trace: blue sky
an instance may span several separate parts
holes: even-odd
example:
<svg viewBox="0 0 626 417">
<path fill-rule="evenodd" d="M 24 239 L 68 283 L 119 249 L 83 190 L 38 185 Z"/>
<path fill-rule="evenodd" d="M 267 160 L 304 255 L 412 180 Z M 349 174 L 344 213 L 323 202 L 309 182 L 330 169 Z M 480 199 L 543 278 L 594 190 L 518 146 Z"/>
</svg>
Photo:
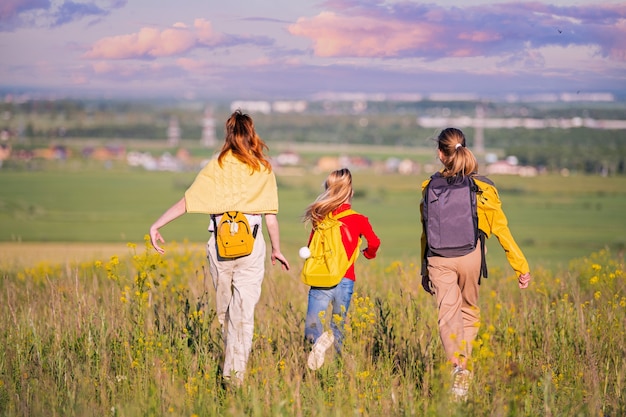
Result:
<svg viewBox="0 0 626 417">
<path fill-rule="evenodd" d="M 613 0 L 491 1 L 458 1 L 332 0 L 319 2 L 295 0 L 212 1 L 208 0 L 2 0 L 0 7 L 0 86 L 18 91 L 25 88 L 63 93 L 202 98 L 307 98 L 322 92 L 361 93 L 469 93 L 488 95 L 512 93 L 579 92 L 626 92 L 626 2 Z"/>
</svg>

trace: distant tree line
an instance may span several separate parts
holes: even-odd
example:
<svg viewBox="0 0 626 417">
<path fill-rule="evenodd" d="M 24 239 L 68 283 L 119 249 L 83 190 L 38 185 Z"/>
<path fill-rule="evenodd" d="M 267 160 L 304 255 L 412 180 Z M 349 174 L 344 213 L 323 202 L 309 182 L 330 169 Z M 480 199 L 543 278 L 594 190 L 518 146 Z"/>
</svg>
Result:
<svg viewBox="0 0 626 417">
<path fill-rule="evenodd" d="M 0 130 L 9 132 L 17 147 L 40 146 L 62 138 L 83 139 L 166 141 L 169 121 L 174 117 L 180 127 L 181 139 L 201 141 L 204 105 L 185 106 L 170 102 L 73 100 L 52 101 L 30 101 L 22 103 L 0 103 Z M 253 114 L 257 130 L 267 142 L 378 145 L 396 146 L 435 147 L 431 139 L 438 133 L 437 129 L 420 127 L 416 122 L 419 115 L 435 116 L 443 114 L 453 117 L 461 115 L 473 116 L 478 103 L 462 102 L 446 103 L 422 101 L 414 103 L 369 102 L 364 110 L 356 111 L 348 104 L 312 105 L 306 113 L 268 114 Z M 588 173 L 615 174 L 626 175 L 626 131 L 581 128 L 565 129 L 487 129 L 484 133 L 484 148 L 497 150 L 500 154 L 516 156 L 521 164 L 542 167 L 552 171 L 567 169 Z M 553 118 L 592 117 L 598 119 L 623 119 L 625 104 L 579 103 L 570 104 L 556 103 L 538 104 L 480 103 L 485 112 L 485 117 L 520 117 Z M 229 104 L 222 103 L 214 105 L 214 113 L 217 139 L 223 137 L 223 123 L 230 113 Z M 476 134 L 472 128 L 464 128 L 471 147 Z"/>
<path fill-rule="evenodd" d="M 521 164 L 539 167 L 544 167 L 551 171 L 566 169 L 587 173 L 592 173 L 612 175 L 617 174 L 622 175 L 626 174 L 626 131 L 618 130 L 606 130 L 582 128 L 568 129 L 556 129 L 509 129 L 487 130 L 485 134 L 485 146 L 489 148 L 502 149 L 508 155 L 515 155 Z"/>
</svg>

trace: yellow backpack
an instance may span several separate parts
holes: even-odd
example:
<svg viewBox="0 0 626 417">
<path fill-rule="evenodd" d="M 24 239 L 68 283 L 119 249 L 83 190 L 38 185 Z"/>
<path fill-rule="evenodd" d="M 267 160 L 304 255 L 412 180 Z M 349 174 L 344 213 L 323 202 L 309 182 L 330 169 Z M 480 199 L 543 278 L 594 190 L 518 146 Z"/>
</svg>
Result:
<svg viewBox="0 0 626 417">
<path fill-rule="evenodd" d="M 221 258 L 231 259 L 246 256 L 252 252 L 257 231 L 258 225 L 254 225 L 254 230 L 251 230 L 249 223 L 244 214 L 238 211 L 223 213 L 220 223 L 216 224 L 215 216 L 213 216 L 216 238 L 218 254 Z"/>
<path fill-rule="evenodd" d="M 333 217 L 331 213 L 321 222 L 315 227 L 313 236 L 309 245 L 310 255 L 305 261 L 301 273 L 301 279 L 307 285 L 315 287 L 333 287 L 339 283 L 352 263 L 357 259 L 361 242 L 361 238 L 359 236 L 357 248 L 349 259 L 341 239 L 341 228 L 343 224 L 339 219 L 349 215 L 357 213 L 353 210 L 349 209 Z"/>
</svg>

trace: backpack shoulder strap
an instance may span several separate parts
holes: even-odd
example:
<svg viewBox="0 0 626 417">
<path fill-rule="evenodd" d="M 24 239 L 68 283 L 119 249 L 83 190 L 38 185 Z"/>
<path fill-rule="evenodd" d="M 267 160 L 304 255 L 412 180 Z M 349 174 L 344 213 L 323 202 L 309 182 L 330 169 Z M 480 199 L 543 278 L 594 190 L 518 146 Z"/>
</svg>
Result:
<svg viewBox="0 0 626 417">
<path fill-rule="evenodd" d="M 472 178 L 476 180 L 493 186 L 495 185 L 493 181 L 486 177 L 481 175 L 474 175 Z"/>
<path fill-rule="evenodd" d="M 340 213 L 339 212 L 336 216 L 332 216 L 331 214 L 331 218 L 338 220 L 349 215 L 354 214 L 358 214 L 355 210 L 351 209 L 348 209 L 344 211 Z"/>
<path fill-rule="evenodd" d="M 338 220 L 344 217 L 346 217 L 352 214 L 360 214 L 354 210 L 350 208 L 340 213 L 335 217 L 332 217 L 336 220 Z M 359 236 L 357 246 L 354 251 L 351 257 L 350 258 L 350 264 L 353 264 L 356 260 L 358 256 L 359 252 L 359 247 L 361 243 L 361 239 Z"/>
</svg>

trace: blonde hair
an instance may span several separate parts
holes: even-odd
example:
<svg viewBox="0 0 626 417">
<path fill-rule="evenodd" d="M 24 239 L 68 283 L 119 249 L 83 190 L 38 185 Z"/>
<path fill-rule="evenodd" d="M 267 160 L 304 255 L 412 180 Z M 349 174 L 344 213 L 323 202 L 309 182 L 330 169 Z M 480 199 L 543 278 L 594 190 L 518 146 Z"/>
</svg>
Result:
<svg viewBox="0 0 626 417">
<path fill-rule="evenodd" d="M 437 139 L 438 148 L 441 152 L 441 158 L 444 168 L 442 175 L 445 177 L 451 177 L 456 175 L 467 176 L 477 173 L 478 167 L 477 161 L 471 150 L 466 147 L 466 140 L 462 131 L 455 128 L 445 128 L 439 135 Z"/>
<path fill-rule="evenodd" d="M 225 124 L 225 141 L 217 160 L 221 166 L 223 158 L 230 151 L 239 160 L 249 166 L 255 171 L 260 170 L 262 164 L 268 171 L 272 170 L 271 164 L 264 154 L 264 150 L 269 149 L 263 141 L 256 133 L 252 118 L 238 109 L 229 118 Z"/>
<path fill-rule="evenodd" d="M 330 213 L 346 202 L 350 201 L 353 195 L 352 179 L 351 172 L 346 168 L 332 171 L 328 176 L 324 184 L 324 192 L 317 197 L 315 201 L 308 206 L 304 214 L 303 219 L 305 223 L 310 221 L 314 227 L 326 217 Z"/>
</svg>

